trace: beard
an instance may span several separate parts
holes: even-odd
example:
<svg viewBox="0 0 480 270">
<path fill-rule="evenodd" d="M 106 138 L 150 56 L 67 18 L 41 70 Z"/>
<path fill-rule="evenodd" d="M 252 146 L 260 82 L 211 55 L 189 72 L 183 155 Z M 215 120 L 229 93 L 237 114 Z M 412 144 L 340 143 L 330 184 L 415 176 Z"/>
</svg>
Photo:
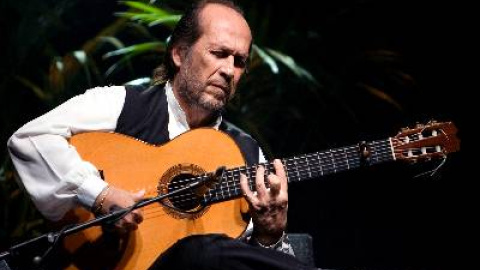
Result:
<svg viewBox="0 0 480 270">
<path fill-rule="evenodd" d="M 183 70 L 178 73 L 180 77 L 178 88 L 178 92 L 184 102 L 190 106 L 215 113 L 219 113 L 224 109 L 230 98 L 233 88 L 233 84 L 229 84 L 225 82 L 215 82 L 215 85 L 222 85 L 222 91 L 217 90 L 213 92 L 207 90 L 208 83 L 204 83 L 197 75 L 193 73 L 189 74 L 187 70 Z"/>
</svg>

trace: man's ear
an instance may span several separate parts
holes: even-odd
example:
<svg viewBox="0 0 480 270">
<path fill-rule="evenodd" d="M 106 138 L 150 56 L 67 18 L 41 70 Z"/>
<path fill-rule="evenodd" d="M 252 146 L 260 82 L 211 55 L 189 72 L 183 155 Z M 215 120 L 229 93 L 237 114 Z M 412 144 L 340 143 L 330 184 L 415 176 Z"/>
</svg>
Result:
<svg viewBox="0 0 480 270">
<path fill-rule="evenodd" d="M 171 52 L 172 54 L 172 59 L 174 63 L 177 68 L 181 68 L 180 67 L 182 63 L 183 57 L 183 51 L 181 47 L 180 46 L 177 46 L 173 47 Z"/>
</svg>

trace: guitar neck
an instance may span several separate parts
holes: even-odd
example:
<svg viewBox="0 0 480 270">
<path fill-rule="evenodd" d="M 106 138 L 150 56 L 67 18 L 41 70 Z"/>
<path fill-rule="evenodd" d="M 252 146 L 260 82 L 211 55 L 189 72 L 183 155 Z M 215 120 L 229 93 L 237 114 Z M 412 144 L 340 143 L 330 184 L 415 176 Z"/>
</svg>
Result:
<svg viewBox="0 0 480 270">
<path fill-rule="evenodd" d="M 324 151 L 306 154 L 282 159 L 282 163 L 285 165 L 288 183 L 296 182 L 328 175 L 361 167 L 361 166 L 370 165 L 391 161 L 395 159 L 390 137 L 388 139 L 373 141 L 346 147 L 336 148 Z M 255 190 L 256 169 L 258 165 L 244 166 L 231 169 L 225 171 L 220 183 L 215 186 L 204 195 L 203 203 L 208 204 L 228 200 L 242 196 L 242 192 L 240 186 L 240 175 L 243 174 L 247 176 L 248 182 L 251 190 Z M 258 164 L 265 166 L 265 175 L 275 171 L 272 162 Z"/>
</svg>

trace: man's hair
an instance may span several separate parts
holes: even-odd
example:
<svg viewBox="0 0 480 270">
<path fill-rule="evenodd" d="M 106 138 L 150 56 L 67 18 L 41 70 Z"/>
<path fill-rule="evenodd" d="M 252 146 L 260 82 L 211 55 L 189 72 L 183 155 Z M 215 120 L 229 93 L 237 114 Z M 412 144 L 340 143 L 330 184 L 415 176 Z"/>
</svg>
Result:
<svg viewBox="0 0 480 270">
<path fill-rule="evenodd" d="M 231 8 L 243 16 L 244 14 L 242 9 L 231 0 L 199 0 L 201 1 L 196 1 L 189 7 L 176 25 L 169 39 L 163 62 L 160 66 L 155 69 L 153 73 L 153 85 L 164 84 L 168 80 L 172 80 L 177 71 L 177 68 L 172 58 L 172 49 L 176 46 L 181 46 L 185 48 L 191 47 L 201 36 L 201 30 L 199 19 L 199 14 L 206 5 L 211 4 L 219 4 Z"/>
</svg>

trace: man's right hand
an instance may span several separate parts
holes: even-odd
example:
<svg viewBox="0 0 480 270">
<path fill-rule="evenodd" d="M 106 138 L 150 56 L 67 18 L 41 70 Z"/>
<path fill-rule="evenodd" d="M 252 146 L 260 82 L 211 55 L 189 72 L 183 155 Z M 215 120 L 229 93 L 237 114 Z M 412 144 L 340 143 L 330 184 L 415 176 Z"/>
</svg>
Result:
<svg viewBox="0 0 480 270">
<path fill-rule="evenodd" d="M 136 193 L 131 193 L 124 190 L 109 186 L 104 189 L 97 197 L 93 209 L 98 209 L 95 214 L 104 214 L 109 213 L 119 208 L 126 208 L 132 205 L 143 198 L 146 191 L 142 190 Z M 126 215 L 121 219 L 115 223 L 114 227 L 116 231 L 122 234 L 132 231 L 137 229 L 139 224 L 143 221 L 143 216 L 142 212 L 139 208 L 134 210 Z"/>
</svg>

